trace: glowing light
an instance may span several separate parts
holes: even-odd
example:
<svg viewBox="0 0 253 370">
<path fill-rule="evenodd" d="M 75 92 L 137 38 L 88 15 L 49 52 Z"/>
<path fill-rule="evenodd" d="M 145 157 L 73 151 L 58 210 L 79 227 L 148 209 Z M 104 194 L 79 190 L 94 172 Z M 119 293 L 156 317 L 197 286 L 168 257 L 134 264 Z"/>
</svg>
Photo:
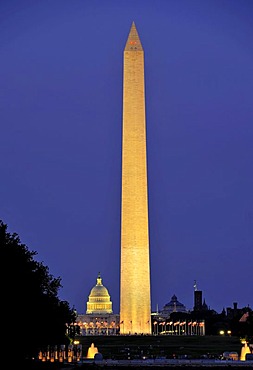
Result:
<svg viewBox="0 0 253 370">
<path fill-rule="evenodd" d="M 94 343 L 92 343 L 90 347 L 88 349 L 87 358 L 94 358 L 96 353 L 98 353 L 98 348 L 94 346 Z"/>
</svg>

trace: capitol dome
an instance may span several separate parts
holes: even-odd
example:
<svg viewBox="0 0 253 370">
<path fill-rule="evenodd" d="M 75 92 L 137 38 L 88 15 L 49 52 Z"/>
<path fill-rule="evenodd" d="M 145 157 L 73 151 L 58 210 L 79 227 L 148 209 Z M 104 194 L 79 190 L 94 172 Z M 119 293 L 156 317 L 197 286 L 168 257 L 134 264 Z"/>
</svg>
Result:
<svg viewBox="0 0 253 370">
<path fill-rule="evenodd" d="M 87 307 L 86 314 L 109 314 L 113 312 L 112 309 L 112 303 L 110 300 L 110 296 L 107 289 L 102 283 L 102 279 L 99 272 L 97 279 L 97 282 L 95 286 L 91 289 L 87 304 Z"/>
</svg>

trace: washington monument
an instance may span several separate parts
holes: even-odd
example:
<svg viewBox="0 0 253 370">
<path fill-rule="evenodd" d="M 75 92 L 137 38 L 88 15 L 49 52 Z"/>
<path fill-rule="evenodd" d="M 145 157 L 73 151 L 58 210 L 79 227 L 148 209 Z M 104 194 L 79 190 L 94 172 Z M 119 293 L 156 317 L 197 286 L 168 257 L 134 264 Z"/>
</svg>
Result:
<svg viewBox="0 0 253 370">
<path fill-rule="evenodd" d="M 145 90 L 144 71 L 144 53 L 136 27 L 133 21 L 124 51 L 123 94 L 123 118 L 122 141 L 122 183 L 121 206 L 121 262 L 120 285 L 120 334 L 151 334 L 151 315 L 149 241 L 148 204 L 147 171 L 146 144 Z"/>
</svg>

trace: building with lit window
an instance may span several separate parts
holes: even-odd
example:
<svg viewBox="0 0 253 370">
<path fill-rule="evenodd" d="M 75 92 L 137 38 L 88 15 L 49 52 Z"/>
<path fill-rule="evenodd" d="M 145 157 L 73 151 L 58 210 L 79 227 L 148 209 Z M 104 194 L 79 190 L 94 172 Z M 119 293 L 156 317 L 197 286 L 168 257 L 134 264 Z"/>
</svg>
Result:
<svg viewBox="0 0 253 370">
<path fill-rule="evenodd" d="M 88 335 L 115 335 L 119 333 L 119 314 L 114 314 L 112 307 L 112 302 L 107 288 L 103 285 L 102 280 L 100 273 L 99 272 L 96 285 L 92 288 L 88 297 L 87 305 L 86 314 L 78 314 L 76 321 L 80 328 L 80 334 L 85 336 Z"/>
</svg>

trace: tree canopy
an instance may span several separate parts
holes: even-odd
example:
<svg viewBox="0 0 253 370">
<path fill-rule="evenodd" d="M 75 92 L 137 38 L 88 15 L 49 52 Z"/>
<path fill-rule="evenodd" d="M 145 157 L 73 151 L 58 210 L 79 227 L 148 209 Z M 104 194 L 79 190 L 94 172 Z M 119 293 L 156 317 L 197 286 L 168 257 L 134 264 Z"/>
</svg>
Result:
<svg viewBox="0 0 253 370">
<path fill-rule="evenodd" d="M 49 272 L 49 268 L 42 263 L 35 260 L 37 252 L 29 250 L 27 246 L 21 243 L 19 236 L 15 233 L 9 233 L 7 225 L 0 219 L 0 242 L 2 286 L 1 299 L 3 310 L 2 322 L 3 321 L 2 339 L 6 344 L 7 349 L 14 354 L 24 358 L 29 358 L 38 354 L 38 350 L 48 345 L 69 344 L 66 328 L 75 322 L 76 314 L 74 309 L 71 309 L 67 301 L 61 301 L 58 296 L 59 290 L 62 286 L 60 277 L 55 278 Z"/>
</svg>

